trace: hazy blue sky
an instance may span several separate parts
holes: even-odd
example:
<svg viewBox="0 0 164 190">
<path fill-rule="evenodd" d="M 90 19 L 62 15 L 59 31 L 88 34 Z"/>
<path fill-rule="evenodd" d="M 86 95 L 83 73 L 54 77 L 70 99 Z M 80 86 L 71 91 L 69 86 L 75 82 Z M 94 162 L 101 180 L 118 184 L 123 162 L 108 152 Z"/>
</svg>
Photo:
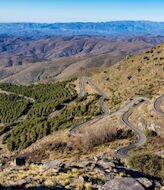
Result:
<svg viewBox="0 0 164 190">
<path fill-rule="evenodd" d="M 0 22 L 58 22 L 89 21 L 101 21 L 122 20 L 147 20 L 160 21 L 164 21 L 164 0 L 0 0 Z"/>
</svg>

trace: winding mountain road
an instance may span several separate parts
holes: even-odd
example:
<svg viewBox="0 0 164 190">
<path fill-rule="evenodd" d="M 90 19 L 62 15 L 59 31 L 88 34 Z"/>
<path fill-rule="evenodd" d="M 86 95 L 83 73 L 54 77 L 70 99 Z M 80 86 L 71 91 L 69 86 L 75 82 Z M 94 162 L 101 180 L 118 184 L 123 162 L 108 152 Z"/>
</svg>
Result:
<svg viewBox="0 0 164 190">
<path fill-rule="evenodd" d="M 159 113 L 162 117 L 164 117 L 164 113 L 161 108 L 161 104 L 163 100 L 164 102 L 164 94 L 163 94 L 155 100 L 154 105 L 154 110 Z"/>
<path fill-rule="evenodd" d="M 160 113 L 160 116 L 164 117 L 164 113 L 161 108 L 161 104 L 163 100 L 164 102 L 164 94 L 161 95 L 161 96 L 157 98 L 154 102 L 154 109 L 159 115 Z M 162 156 L 164 155 L 164 150 L 162 150 L 155 153 L 157 154 L 155 155 Z"/>
<path fill-rule="evenodd" d="M 81 77 L 79 82 L 80 88 L 80 97 L 84 97 L 87 93 L 85 87 L 85 82 L 86 82 L 96 91 L 102 96 L 99 100 L 99 104 L 103 112 L 104 113 L 92 119 L 85 121 L 84 122 L 69 129 L 69 135 L 75 136 L 77 131 L 78 130 L 83 127 L 87 125 L 90 125 L 96 123 L 103 122 L 107 119 L 111 118 L 116 115 L 121 114 L 123 114 L 121 119 L 123 123 L 137 135 L 137 139 L 136 142 L 123 147 L 117 149 L 117 153 L 118 157 L 124 158 L 128 158 L 128 152 L 131 150 L 139 147 L 146 143 L 146 137 L 144 133 L 144 132 L 134 126 L 129 120 L 130 116 L 133 114 L 135 107 L 139 105 L 148 101 L 149 100 L 145 97 L 138 97 L 131 100 L 123 106 L 118 110 L 112 113 L 110 113 L 110 112 L 107 105 L 106 106 L 105 100 L 109 98 L 108 97 L 105 93 L 100 90 L 90 78 L 86 77 Z M 162 116 L 164 116 L 164 113 L 161 108 L 161 103 L 164 99 L 164 94 L 163 94 L 154 101 L 154 110 Z M 34 99 L 19 95 L 19 97 L 27 99 L 30 103 L 34 103 L 35 101 Z M 10 94 L 14 94 L 4 91 L 3 92 L 0 88 L 0 93 Z M 158 154 L 163 154 L 163 150 Z"/>
<path fill-rule="evenodd" d="M 102 110 L 105 115 L 109 115 L 110 113 L 109 109 L 105 102 L 105 99 L 108 99 L 108 97 L 102 90 L 98 88 L 90 78 L 86 77 L 83 77 L 81 78 L 80 87 L 81 90 L 79 91 L 83 93 L 80 94 L 83 95 L 83 96 L 87 94 L 87 92 L 85 90 L 85 85 L 84 83 L 86 82 L 96 91 L 102 96 L 99 101 L 99 104 Z"/>
<path fill-rule="evenodd" d="M 100 106 L 104 114 L 105 115 L 109 115 L 110 113 L 109 109 L 105 102 L 104 103 L 104 98 L 102 98 L 104 97 L 100 98 L 99 102 L 99 106 Z"/>
<path fill-rule="evenodd" d="M 80 92 L 79 96 L 82 97 L 84 97 L 87 93 L 85 90 L 85 83 L 84 85 L 85 81 L 85 77 L 81 77 L 80 80 L 80 84 L 79 82 L 80 88 Z"/>
<path fill-rule="evenodd" d="M 74 136 L 76 135 L 77 130 L 87 125 L 90 125 L 98 121 L 104 117 L 105 115 L 109 115 L 110 113 L 110 112 L 107 106 L 104 101 L 106 98 L 107 100 L 107 95 L 100 90 L 88 77 L 81 77 L 79 83 L 80 91 L 79 95 L 81 96 L 79 97 L 84 97 L 87 93 L 85 89 L 85 82 L 88 82 L 89 85 L 102 96 L 99 100 L 99 105 L 101 108 L 103 112 L 104 113 L 100 115 L 95 117 L 95 118 L 85 121 L 78 125 L 71 127 L 68 131 L 69 135 Z"/>
<path fill-rule="evenodd" d="M 130 108 L 132 109 L 129 109 L 129 111 L 125 112 L 122 117 L 122 120 L 127 127 L 134 131 L 138 138 L 136 142 L 132 144 L 130 144 L 119 149 L 117 151 L 118 156 L 124 157 L 128 157 L 128 151 L 135 148 L 142 146 L 144 143 L 145 145 L 145 143 L 147 139 L 143 132 L 137 128 L 136 129 L 134 125 L 129 122 L 129 118 L 133 112 L 134 110 L 134 108 Z"/>
<path fill-rule="evenodd" d="M 129 111 L 125 112 L 122 117 L 122 120 L 126 126 L 133 130 L 137 135 L 138 139 L 136 140 L 138 141 L 132 144 L 128 144 L 130 145 L 121 148 L 117 150 L 118 157 L 119 156 L 124 157 L 128 157 L 128 151 L 135 148 L 142 146 L 146 141 L 146 137 L 142 131 L 136 128 L 129 122 L 129 118 L 133 112 L 133 109 L 129 109 Z M 162 116 L 164 116 L 164 112 L 161 109 L 161 102 L 162 102 L 164 98 L 164 94 L 163 94 L 154 101 L 154 110 L 160 114 Z M 162 155 L 164 154 L 164 150 L 158 152 L 155 154 Z M 146 101 L 146 100 L 147 99 L 143 100 Z"/>
<path fill-rule="evenodd" d="M 104 115 L 102 117 L 102 115 L 98 117 L 91 120 L 85 122 L 79 125 L 73 127 L 69 130 L 69 134 L 75 136 L 78 129 L 88 124 L 103 122 L 108 118 L 110 118 L 114 116 L 122 113 L 122 120 L 125 125 L 133 131 L 137 136 L 137 140 L 136 142 L 120 148 L 117 151 L 117 155 L 120 157 L 128 158 L 128 151 L 135 148 L 142 146 L 146 141 L 147 140 L 145 134 L 139 129 L 129 122 L 129 118 L 132 114 L 136 106 L 142 103 L 144 103 L 149 100 L 145 97 L 138 97 L 133 99 L 127 103 L 118 110 L 112 113 L 110 113 L 104 101 L 106 99 L 108 99 L 107 95 L 100 90 L 93 82 L 92 80 L 87 77 L 82 77 L 80 81 L 80 95 L 83 96 L 86 94 L 85 90 L 85 86 L 84 84 L 86 80 L 90 86 L 102 96 L 99 101 L 99 104 L 103 111 Z M 160 108 L 160 104 L 163 98 L 163 96 L 160 97 L 160 98 L 155 101 L 155 106 L 156 110 L 160 111 L 160 113 L 162 113 L 161 109 L 158 108 Z"/>
<path fill-rule="evenodd" d="M 20 94 L 17 94 L 13 92 L 3 91 L 5 90 L 0 89 L 0 94 L 12 95 L 16 95 L 20 98 L 26 99 L 27 100 L 31 103 L 35 103 L 35 99 L 34 99 L 30 97 L 25 96 Z"/>
<path fill-rule="evenodd" d="M 70 129 L 69 130 L 69 134 L 75 136 L 78 129 L 87 125 L 95 123 L 104 122 L 104 120 L 105 120 L 110 117 L 110 118 L 118 114 L 123 113 L 122 120 L 127 127 L 134 131 L 138 138 L 136 142 L 123 147 L 118 149 L 117 151 L 117 155 L 120 157 L 128 157 L 128 151 L 142 145 L 146 142 L 146 137 L 142 131 L 136 128 L 129 122 L 129 118 L 133 112 L 135 106 L 145 102 L 149 100 L 145 97 L 138 97 L 130 101 L 115 112 L 111 113 L 109 111 L 104 101 L 106 99 L 108 99 L 107 95 L 100 90 L 93 82 L 92 80 L 87 77 L 82 77 L 80 80 L 80 96 L 84 96 L 86 94 L 85 90 L 85 86 L 84 84 L 86 80 L 90 86 L 102 96 L 99 101 L 99 104 L 104 114 L 88 121 L 83 122 L 83 123 L 73 127 Z"/>
<path fill-rule="evenodd" d="M 96 91 L 105 99 L 109 99 L 109 98 L 102 90 L 98 88 L 96 84 L 88 77 L 85 77 L 85 79 L 92 88 Z"/>
</svg>

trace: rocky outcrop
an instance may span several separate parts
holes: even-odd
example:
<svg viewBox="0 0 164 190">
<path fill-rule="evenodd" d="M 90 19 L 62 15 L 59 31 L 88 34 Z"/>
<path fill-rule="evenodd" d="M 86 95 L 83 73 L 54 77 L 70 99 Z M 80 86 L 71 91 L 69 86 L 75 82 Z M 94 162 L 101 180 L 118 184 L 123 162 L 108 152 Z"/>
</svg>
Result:
<svg viewBox="0 0 164 190">
<path fill-rule="evenodd" d="M 145 190 L 145 188 L 138 182 L 134 179 L 129 177 L 125 177 L 125 178 L 114 179 L 108 182 L 104 185 L 104 190 Z"/>
<path fill-rule="evenodd" d="M 80 189 L 115 190 L 156 190 L 155 185 L 158 189 L 162 188 L 162 184 L 157 181 L 155 182 L 147 178 L 140 172 L 136 170 L 131 169 L 121 163 L 119 159 L 110 157 L 106 154 L 107 155 L 101 155 L 81 161 L 72 161 L 64 163 L 58 160 L 48 161 L 41 163 L 32 163 L 26 166 L 20 167 L 8 167 L 3 169 L 0 173 L 0 182 L 3 186 L 14 187 L 18 186 L 25 187 L 41 186 L 47 188 L 47 186 L 53 188 L 61 187 L 63 189 Z"/>
</svg>

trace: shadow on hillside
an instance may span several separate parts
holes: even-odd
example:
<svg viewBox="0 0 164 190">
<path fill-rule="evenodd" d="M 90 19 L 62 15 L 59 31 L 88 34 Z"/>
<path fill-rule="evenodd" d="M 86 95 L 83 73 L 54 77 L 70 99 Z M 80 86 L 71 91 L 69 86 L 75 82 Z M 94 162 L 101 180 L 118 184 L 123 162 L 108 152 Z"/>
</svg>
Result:
<svg viewBox="0 0 164 190">
<path fill-rule="evenodd" d="M 147 190 L 154 190 L 155 188 L 155 181 L 157 181 L 161 183 L 163 185 L 164 185 L 164 181 L 160 178 L 148 175 L 145 174 L 137 170 L 132 169 L 124 167 L 125 166 L 118 166 L 117 169 L 119 172 L 122 172 L 126 174 L 127 175 L 132 176 L 130 177 L 135 178 L 139 183 L 141 182 L 137 179 L 145 178 L 151 180 L 152 184 L 153 185 L 149 188 L 146 188 L 142 183 L 142 186 Z"/>
<path fill-rule="evenodd" d="M 145 174 L 137 170 L 132 169 L 122 166 L 116 166 L 117 170 L 120 172 L 122 172 L 126 174 L 127 175 L 129 175 L 134 178 L 143 178 L 141 177 L 146 178 L 153 180 L 160 180 L 160 178 L 148 175 Z"/>
</svg>

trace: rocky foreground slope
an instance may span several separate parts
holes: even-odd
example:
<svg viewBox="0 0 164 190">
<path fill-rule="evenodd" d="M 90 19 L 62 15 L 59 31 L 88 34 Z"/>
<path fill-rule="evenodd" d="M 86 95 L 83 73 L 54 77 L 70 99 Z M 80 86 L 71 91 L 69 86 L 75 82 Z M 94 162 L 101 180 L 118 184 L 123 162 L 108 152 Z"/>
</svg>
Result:
<svg viewBox="0 0 164 190">
<path fill-rule="evenodd" d="M 73 161 L 66 164 L 63 163 L 58 160 L 50 161 L 39 163 L 35 163 L 21 167 L 16 166 L 12 166 L 9 168 L 3 170 L 4 173 L 0 172 L 0 181 L 6 188 L 2 187 L 0 189 L 7 189 L 8 186 L 13 188 L 11 189 L 25 188 L 29 188 L 36 189 L 34 188 L 43 189 L 53 189 L 70 190 L 75 189 L 80 190 L 84 189 L 89 190 L 93 189 L 96 190 L 148 190 L 156 188 L 162 190 L 162 185 L 156 180 L 150 178 L 137 170 L 131 169 L 121 163 L 119 159 L 113 158 L 106 154 L 102 154 L 81 162 Z"/>
</svg>

